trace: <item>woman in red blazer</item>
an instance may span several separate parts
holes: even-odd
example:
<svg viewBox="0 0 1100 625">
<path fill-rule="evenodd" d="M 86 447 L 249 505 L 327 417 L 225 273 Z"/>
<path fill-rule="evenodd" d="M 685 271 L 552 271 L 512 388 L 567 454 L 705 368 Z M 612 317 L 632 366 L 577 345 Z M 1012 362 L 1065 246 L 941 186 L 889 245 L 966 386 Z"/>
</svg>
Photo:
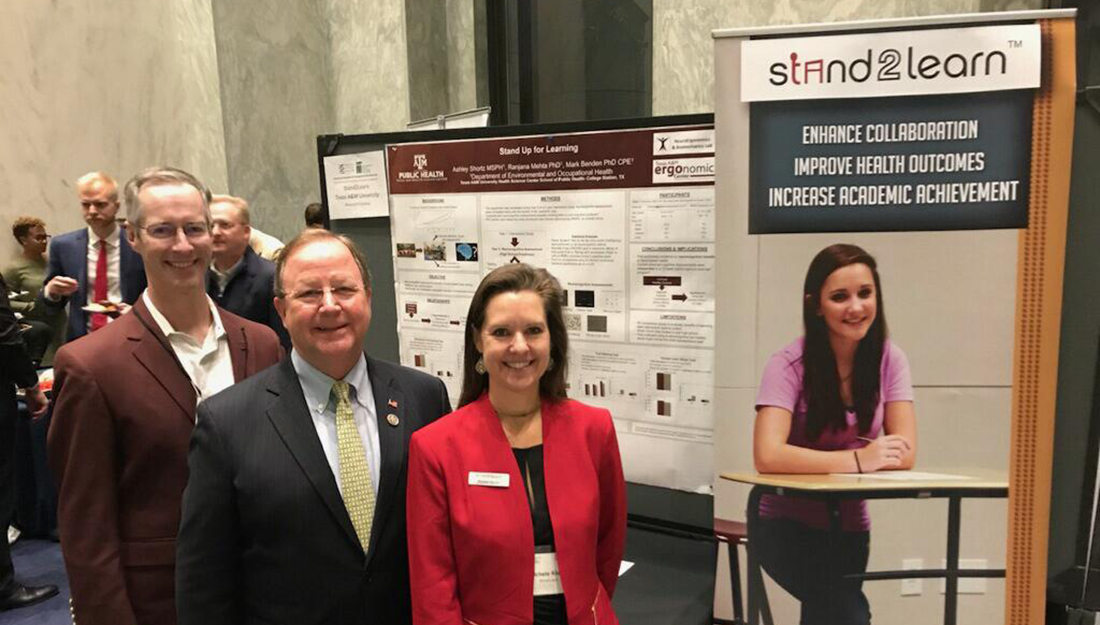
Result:
<svg viewBox="0 0 1100 625">
<path fill-rule="evenodd" d="M 626 520 L 625 487 L 615 432 L 609 412 L 567 399 L 565 388 L 568 341 L 561 310 L 563 295 L 557 281 L 547 271 L 512 263 L 492 271 L 480 284 L 468 310 L 463 388 L 458 410 L 415 433 L 410 444 L 407 512 L 413 615 L 415 625 L 609 625 L 618 623 L 610 602 L 623 552 Z"/>
</svg>

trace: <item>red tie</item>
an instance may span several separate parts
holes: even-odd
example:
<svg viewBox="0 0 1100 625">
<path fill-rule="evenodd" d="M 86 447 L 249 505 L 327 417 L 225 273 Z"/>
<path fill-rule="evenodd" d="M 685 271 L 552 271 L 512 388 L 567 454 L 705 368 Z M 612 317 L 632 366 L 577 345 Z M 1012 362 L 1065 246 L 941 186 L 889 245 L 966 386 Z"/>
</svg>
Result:
<svg viewBox="0 0 1100 625">
<path fill-rule="evenodd" d="M 98 255 L 96 267 L 96 274 L 94 286 L 94 299 L 97 304 L 108 299 L 107 261 L 107 255 L 106 242 L 101 239 L 98 243 Z M 106 315 L 102 313 L 93 313 L 91 321 L 91 331 L 95 331 L 107 324 L 108 319 Z"/>
</svg>

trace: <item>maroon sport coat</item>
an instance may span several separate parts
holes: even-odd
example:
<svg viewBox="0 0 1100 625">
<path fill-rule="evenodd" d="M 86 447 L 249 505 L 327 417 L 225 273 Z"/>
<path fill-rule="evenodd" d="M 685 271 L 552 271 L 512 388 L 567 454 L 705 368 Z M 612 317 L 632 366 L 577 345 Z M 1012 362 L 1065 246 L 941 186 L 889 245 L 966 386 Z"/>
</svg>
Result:
<svg viewBox="0 0 1100 625">
<path fill-rule="evenodd" d="M 175 543 L 180 519 L 181 497 L 188 478 L 187 457 L 197 400 L 193 386 L 141 297 L 130 312 L 99 330 L 62 347 L 55 358 L 54 406 L 48 436 L 48 460 L 58 487 L 58 518 L 62 549 L 70 583 L 74 621 L 83 625 L 175 625 L 176 619 L 174 596 Z M 235 380 L 239 381 L 279 361 L 283 353 L 274 331 L 218 309 L 229 343 Z"/>
</svg>

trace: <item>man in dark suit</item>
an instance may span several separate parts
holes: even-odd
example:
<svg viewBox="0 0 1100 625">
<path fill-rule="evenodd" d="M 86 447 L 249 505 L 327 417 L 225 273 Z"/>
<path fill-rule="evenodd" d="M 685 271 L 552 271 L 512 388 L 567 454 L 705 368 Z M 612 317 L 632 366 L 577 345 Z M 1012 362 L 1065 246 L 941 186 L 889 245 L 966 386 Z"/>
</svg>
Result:
<svg viewBox="0 0 1100 625">
<path fill-rule="evenodd" d="M 284 347 L 290 349 L 290 340 L 274 306 L 274 286 L 275 264 L 257 255 L 249 246 L 251 230 L 249 212 L 247 204 L 231 196 L 223 195 L 214 195 L 211 202 L 213 253 L 213 258 L 207 280 L 207 292 L 218 305 L 242 317 L 270 327 L 275 331 Z"/>
<path fill-rule="evenodd" d="M 175 623 L 174 580 L 175 546 L 183 490 L 187 480 L 186 456 L 198 402 L 278 361 L 282 351 L 272 330 L 218 309 L 205 294 L 205 277 L 211 254 L 209 191 L 189 173 L 169 168 L 152 168 L 137 175 L 126 185 L 127 237 L 144 260 L 149 286 L 130 310 L 106 327 L 60 349 L 55 360 L 55 405 L 48 437 L 49 464 L 58 485 L 58 518 L 62 549 L 70 584 L 74 621 L 83 625 L 171 625 Z"/>
<path fill-rule="evenodd" d="M 185 493 L 177 555 L 177 605 L 180 625 L 213 625 L 251 623 L 310 625 L 370 624 L 397 625 L 411 623 L 405 508 L 407 445 L 412 432 L 451 410 L 444 385 L 435 377 L 366 356 L 361 346 L 370 322 L 370 280 L 363 257 L 349 239 L 321 229 L 308 229 L 287 245 L 277 263 L 276 305 L 294 344 L 291 358 L 201 404 L 189 457 L 190 477 Z"/>
<path fill-rule="evenodd" d="M 115 223 L 119 205 L 117 184 L 113 178 L 101 172 L 92 172 L 78 179 L 76 185 L 87 228 L 62 234 L 53 239 L 49 249 L 49 258 L 45 286 L 40 294 L 43 305 L 59 308 L 69 304 L 67 340 L 71 341 L 105 325 L 113 318 L 103 313 L 89 313 L 84 310 L 85 306 L 110 301 L 122 312 L 129 308 L 146 287 L 146 278 L 141 257 L 132 248 L 124 231 Z"/>
<path fill-rule="evenodd" d="M 38 418 L 45 414 L 48 402 L 38 384 L 37 372 L 24 346 L 18 325 L 8 299 L 8 286 L 0 276 L 0 530 L 4 530 L 0 536 L 0 611 L 33 605 L 57 594 L 57 586 L 28 587 L 16 581 L 6 532 L 14 512 L 14 468 L 15 426 L 17 415 L 15 387 L 23 388 L 25 400 L 32 416 Z"/>
</svg>

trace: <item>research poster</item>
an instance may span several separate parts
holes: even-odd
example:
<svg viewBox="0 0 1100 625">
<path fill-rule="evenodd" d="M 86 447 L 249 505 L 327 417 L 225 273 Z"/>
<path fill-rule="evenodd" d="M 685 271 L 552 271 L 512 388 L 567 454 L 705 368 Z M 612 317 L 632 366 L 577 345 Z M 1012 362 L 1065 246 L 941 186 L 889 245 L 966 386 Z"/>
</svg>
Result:
<svg viewBox="0 0 1100 625">
<path fill-rule="evenodd" d="M 741 100 L 750 105 L 750 233 L 890 231 L 1020 228 L 1027 227 L 1034 90 L 1040 86 L 1040 31 L 1037 23 L 751 40 L 744 42 L 741 58 Z"/>
<path fill-rule="evenodd" d="M 461 389 L 465 318 L 469 303 L 483 275 L 502 264 L 522 262 L 549 269 L 566 291 L 565 321 L 570 335 L 569 393 L 572 398 L 610 410 L 616 426 L 628 481 L 710 493 L 713 469 L 713 381 L 715 318 L 714 134 L 712 126 L 688 126 L 391 145 L 386 147 L 401 362 L 442 378 L 455 404 Z"/>
</svg>

